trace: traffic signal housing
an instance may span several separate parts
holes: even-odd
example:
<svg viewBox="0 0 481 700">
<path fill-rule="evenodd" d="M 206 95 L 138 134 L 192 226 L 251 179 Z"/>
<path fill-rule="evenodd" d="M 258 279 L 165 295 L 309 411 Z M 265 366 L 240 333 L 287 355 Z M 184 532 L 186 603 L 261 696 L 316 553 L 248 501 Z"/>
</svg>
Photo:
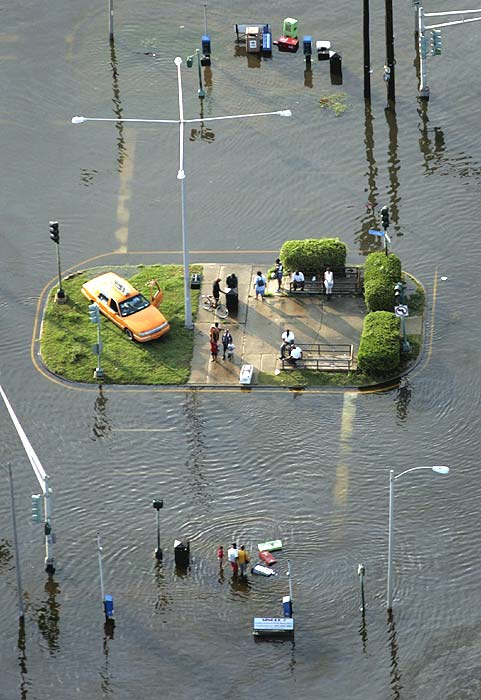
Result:
<svg viewBox="0 0 481 700">
<path fill-rule="evenodd" d="M 384 230 L 388 228 L 390 224 L 389 213 L 389 209 L 386 205 L 380 209 L 382 225 Z"/>
<path fill-rule="evenodd" d="M 59 223 L 55 221 L 50 221 L 49 224 L 50 237 L 52 241 L 54 241 L 58 246 L 60 240 L 59 235 Z"/>
<path fill-rule="evenodd" d="M 98 324 L 100 320 L 99 309 L 98 305 L 95 303 L 93 303 L 88 306 L 89 312 L 89 317 L 91 322 L 94 323 Z"/>
<path fill-rule="evenodd" d="M 442 37 L 441 30 L 437 29 L 433 29 L 431 32 L 431 53 L 434 57 L 434 55 L 441 55 L 442 51 Z"/>
<path fill-rule="evenodd" d="M 32 521 L 37 523 L 41 522 L 43 513 L 42 512 L 42 495 L 32 495 L 31 500 L 31 513 Z"/>
</svg>

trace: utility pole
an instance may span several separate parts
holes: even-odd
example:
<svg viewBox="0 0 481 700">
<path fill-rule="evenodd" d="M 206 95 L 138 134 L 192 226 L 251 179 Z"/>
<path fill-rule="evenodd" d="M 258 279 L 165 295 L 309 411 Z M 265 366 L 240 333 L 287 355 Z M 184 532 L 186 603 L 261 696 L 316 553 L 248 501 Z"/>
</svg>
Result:
<svg viewBox="0 0 481 700">
<path fill-rule="evenodd" d="M 395 100 L 395 72 L 394 43 L 393 20 L 393 5 L 392 0 L 385 0 L 385 22 L 386 44 L 386 71 L 385 76 L 387 84 L 387 92 L 388 102 Z"/>
<path fill-rule="evenodd" d="M 371 100 L 370 70 L 370 46 L 369 23 L 369 0 L 363 0 L 363 36 L 364 58 L 364 99 Z"/>
<path fill-rule="evenodd" d="M 54 536 L 52 532 L 52 490 L 49 486 L 49 478 L 25 433 L 3 389 L 0 384 L 0 394 L 3 400 L 16 429 L 42 491 L 44 495 L 44 523 L 45 545 L 45 571 L 52 576 L 55 571 L 53 550 Z"/>
<path fill-rule="evenodd" d="M 162 561 L 163 555 L 162 550 L 160 544 L 160 510 L 163 506 L 163 500 L 155 499 L 152 503 L 153 508 L 156 510 L 157 535 L 157 547 L 155 551 L 155 557 L 158 561 Z"/>
<path fill-rule="evenodd" d="M 363 564 L 359 564 L 358 567 L 358 574 L 360 581 L 361 603 L 360 608 L 360 610 L 363 614 L 365 611 L 365 604 L 364 585 L 365 567 Z"/>
<path fill-rule="evenodd" d="M 113 4 L 113 0 L 109 0 L 109 11 L 108 9 L 109 17 L 109 41 L 111 45 L 114 41 L 114 17 Z"/>
<path fill-rule="evenodd" d="M 62 287 L 61 267 L 60 254 L 60 246 L 59 223 L 56 221 L 49 221 L 50 238 L 57 246 L 56 250 L 57 258 L 58 275 L 59 285 L 55 298 L 55 301 L 60 304 L 64 304 L 67 299 L 64 291 Z"/>
</svg>

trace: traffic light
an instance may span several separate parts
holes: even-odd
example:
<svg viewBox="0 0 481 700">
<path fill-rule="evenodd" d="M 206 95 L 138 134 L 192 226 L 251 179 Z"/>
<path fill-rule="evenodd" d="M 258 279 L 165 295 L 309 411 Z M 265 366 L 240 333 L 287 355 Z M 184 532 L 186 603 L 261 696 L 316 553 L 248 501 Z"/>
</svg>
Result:
<svg viewBox="0 0 481 700">
<path fill-rule="evenodd" d="M 388 228 L 390 224 L 389 213 L 389 209 L 387 206 L 383 206 L 380 211 L 381 215 L 382 226 L 384 230 Z"/>
<path fill-rule="evenodd" d="M 96 323 L 98 324 L 100 319 L 99 312 L 99 308 L 97 304 L 93 303 L 88 306 L 89 312 L 89 316 L 90 320 L 92 323 Z"/>
<path fill-rule="evenodd" d="M 395 305 L 396 306 L 402 303 L 403 291 L 403 287 L 401 282 L 399 282 L 394 285 L 394 289 Z"/>
<path fill-rule="evenodd" d="M 55 221 L 50 221 L 49 224 L 50 237 L 52 241 L 53 241 L 57 244 L 59 244 L 59 223 Z"/>
<path fill-rule="evenodd" d="M 426 36 L 424 35 L 420 35 L 420 52 L 423 59 L 427 59 L 428 45 L 428 40 Z"/>
<path fill-rule="evenodd" d="M 41 522 L 42 518 L 42 495 L 32 495 L 31 500 L 31 516 L 33 522 Z"/>
<path fill-rule="evenodd" d="M 431 53 L 434 57 L 434 55 L 441 55 L 442 51 L 442 39 L 441 30 L 433 29 L 431 32 Z"/>
</svg>

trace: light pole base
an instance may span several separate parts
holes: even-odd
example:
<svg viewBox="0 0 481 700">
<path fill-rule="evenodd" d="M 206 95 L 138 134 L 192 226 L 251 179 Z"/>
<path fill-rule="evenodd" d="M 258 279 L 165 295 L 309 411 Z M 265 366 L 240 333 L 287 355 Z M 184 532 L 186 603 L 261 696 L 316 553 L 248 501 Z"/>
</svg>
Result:
<svg viewBox="0 0 481 700">
<path fill-rule="evenodd" d="M 197 93 L 199 98 L 201 99 L 205 98 L 205 92 L 204 90 L 199 88 Z"/>
<path fill-rule="evenodd" d="M 163 553 L 161 548 L 156 548 L 154 554 L 156 560 L 158 561 L 162 561 L 163 557 Z"/>
<path fill-rule="evenodd" d="M 55 569 L 54 565 L 53 560 L 47 560 L 46 558 L 45 563 L 45 571 L 47 574 L 52 575 L 55 573 Z"/>
<path fill-rule="evenodd" d="M 410 343 L 406 340 L 403 340 L 402 343 L 402 352 L 405 353 L 409 353 L 411 349 Z"/>
<path fill-rule="evenodd" d="M 429 99 L 430 92 L 429 87 L 428 88 L 427 86 L 419 90 L 418 95 L 419 99 L 425 100 L 428 101 Z"/>
<path fill-rule="evenodd" d="M 104 377 L 104 373 L 102 369 L 100 368 L 96 368 L 94 371 L 93 377 L 96 379 L 103 379 Z"/>
<path fill-rule="evenodd" d="M 60 304 L 65 304 L 67 301 L 67 296 L 63 290 L 57 290 L 55 297 L 55 303 Z"/>
</svg>

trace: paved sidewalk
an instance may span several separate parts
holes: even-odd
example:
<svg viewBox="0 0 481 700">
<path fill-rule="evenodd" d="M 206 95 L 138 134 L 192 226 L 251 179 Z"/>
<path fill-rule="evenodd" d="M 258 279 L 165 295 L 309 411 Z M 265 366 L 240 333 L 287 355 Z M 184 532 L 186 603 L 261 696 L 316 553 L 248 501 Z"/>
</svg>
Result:
<svg viewBox="0 0 481 700">
<path fill-rule="evenodd" d="M 255 370 L 252 384 L 256 384 L 256 373 L 260 370 L 273 373 L 280 363 L 278 361 L 282 331 L 288 328 L 292 330 L 300 346 L 309 343 L 350 344 L 354 345 L 354 357 L 357 353 L 365 311 L 363 297 L 338 296 L 334 295 L 328 303 L 324 295 L 295 295 L 284 293 L 276 294 L 277 281 L 269 279 L 267 292 L 271 294 L 263 301 L 255 299 L 254 282 L 257 270 L 261 270 L 267 276 L 265 267 L 261 265 L 228 265 L 204 264 L 201 294 L 211 294 L 213 281 L 217 276 L 222 279 L 221 288 L 225 287 L 225 278 L 234 271 L 239 280 L 239 307 L 238 314 L 223 321 L 214 317 L 213 313 L 200 308 L 195 326 L 193 358 L 189 383 L 210 385 L 223 384 L 239 385 L 239 374 L 242 364 L 252 364 Z M 218 320 L 221 328 L 229 328 L 236 348 L 233 362 L 223 361 L 221 351 L 216 362 L 210 362 L 209 329 L 214 320 Z"/>
</svg>

